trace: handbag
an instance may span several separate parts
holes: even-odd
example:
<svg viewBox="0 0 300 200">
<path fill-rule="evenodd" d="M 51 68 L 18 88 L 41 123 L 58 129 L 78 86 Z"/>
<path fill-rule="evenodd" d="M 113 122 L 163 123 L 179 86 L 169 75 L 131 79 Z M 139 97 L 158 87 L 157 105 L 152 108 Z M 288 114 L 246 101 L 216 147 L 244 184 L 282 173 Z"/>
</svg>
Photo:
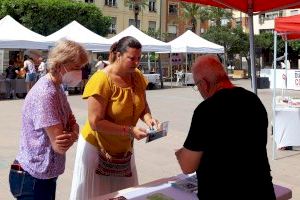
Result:
<svg viewBox="0 0 300 200">
<path fill-rule="evenodd" d="M 96 169 L 96 173 L 100 175 L 109 176 L 127 177 L 131 177 L 132 176 L 131 165 L 131 157 L 132 153 L 131 152 L 127 152 L 124 156 L 120 157 L 114 157 L 110 155 L 103 150 L 99 151 L 98 155 L 99 159 L 98 167 Z"/>
</svg>

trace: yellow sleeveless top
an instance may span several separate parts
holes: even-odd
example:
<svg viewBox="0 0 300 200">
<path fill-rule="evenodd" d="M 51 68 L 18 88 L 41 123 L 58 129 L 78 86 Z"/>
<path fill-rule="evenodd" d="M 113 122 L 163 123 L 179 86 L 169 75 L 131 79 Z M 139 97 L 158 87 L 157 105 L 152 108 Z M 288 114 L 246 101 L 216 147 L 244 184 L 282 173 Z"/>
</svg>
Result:
<svg viewBox="0 0 300 200">
<path fill-rule="evenodd" d="M 123 88 L 115 84 L 110 78 L 104 71 L 100 70 L 100 71 L 95 72 L 86 85 L 83 95 L 83 99 L 86 99 L 91 96 L 95 95 L 99 95 L 106 101 L 107 105 L 106 110 L 105 119 L 117 124 L 122 125 L 135 126 L 145 108 L 146 102 L 145 96 L 145 92 L 148 82 L 141 73 L 138 69 L 132 75 L 134 87 Z M 104 148 L 106 152 L 113 156 L 115 155 L 119 155 L 132 150 L 131 140 L 128 136 L 104 134 L 100 132 L 94 131 L 91 129 L 88 119 L 85 124 L 81 133 L 85 140 L 98 148 Z"/>
</svg>

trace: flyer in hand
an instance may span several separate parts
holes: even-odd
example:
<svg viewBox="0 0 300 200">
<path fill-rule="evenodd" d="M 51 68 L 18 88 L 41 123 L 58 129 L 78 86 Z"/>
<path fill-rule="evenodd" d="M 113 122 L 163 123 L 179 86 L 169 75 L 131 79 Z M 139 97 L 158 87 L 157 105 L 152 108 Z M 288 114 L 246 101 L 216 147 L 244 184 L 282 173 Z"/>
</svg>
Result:
<svg viewBox="0 0 300 200">
<path fill-rule="evenodd" d="M 147 130 L 148 135 L 146 139 L 146 143 L 153 141 L 162 137 L 166 136 L 168 131 L 168 123 L 170 122 L 166 121 L 165 122 L 159 123 L 157 129 L 151 129 Z"/>
<path fill-rule="evenodd" d="M 173 188 L 174 187 L 180 189 L 187 192 L 193 193 L 197 193 L 198 191 L 197 177 L 196 174 L 191 176 L 190 176 L 183 179 L 180 179 L 175 182 L 171 184 Z"/>
</svg>

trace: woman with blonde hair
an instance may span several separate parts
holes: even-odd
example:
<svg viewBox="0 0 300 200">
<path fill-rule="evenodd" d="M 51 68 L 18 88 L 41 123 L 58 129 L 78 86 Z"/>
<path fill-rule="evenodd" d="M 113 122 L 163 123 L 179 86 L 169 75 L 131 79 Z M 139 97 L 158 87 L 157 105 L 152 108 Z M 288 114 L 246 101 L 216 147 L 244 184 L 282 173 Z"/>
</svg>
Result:
<svg viewBox="0 0 300 200">
<path fill-rule="evenodd" d="M 75 42 L 67 40 L 62 40 L 50 51 L 47 64 L 49 71 L 45 76 L 41 77 L 37 83 L 33 86 L 27 95 L 24 102 L 22 112 L 22 125 L 20 143 L 20 150 L 11 166 L 9 177 L 10 189 L 14 197 L 18 199 L 34 199 L 55 200 L 56 183 L 58 176 L 64 173 L 66 152 L 78 138 L 79 127 L 72 112 L 66 96 L 62 88 L 62 84 L 66 84 L 70 86 L 78 84 L 81 80 L 81 67 L 88 62 L 88 56 L 86 51 L 82 46 Z"/>
</svg>

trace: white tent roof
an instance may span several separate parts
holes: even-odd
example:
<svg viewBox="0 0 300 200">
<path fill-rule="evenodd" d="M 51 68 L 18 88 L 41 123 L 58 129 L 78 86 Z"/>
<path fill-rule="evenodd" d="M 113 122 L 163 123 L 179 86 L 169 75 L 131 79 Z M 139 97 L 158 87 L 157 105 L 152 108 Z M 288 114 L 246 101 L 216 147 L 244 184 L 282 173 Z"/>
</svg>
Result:
<svg viewBox="0 0 300 200">
<path fill-rule="evenodd" d="M 53 44 L 50 42 L 46 42 L 46 38 L 43 36 L 30 30 L 22 25 L 11 17 L 11 16 L 8 15 L 6 16 L 0 20 L 0 48 L 23 49 L 47 49 Z"/>
<path fill-rule="evenodd" d="M 142 45 L 142 51 L 147 52 L 167 51 L 170 51 L 170 45 L 166 43 L 159 40 L 153 38 L 144 33 L 132 25 L 130 26 L 118 34 L 108 40 L 112 43 L 111 44 L 117 41 L 126 36 L 131 36 L 137 39 Z"/>
<path fill-rule="evenodd" d="M 224 47 L 211 42 L 202 38 L 191 31 L 187 29 L 187 31 L 175 39 L 167 43 L 171 45 L 171 52 L 174 53 L 224 53 Z"/>
<path fill-rule="evenodd" d="M 77 22 L 78 21 L 73 21 L 59 30 L 46 37 L 48 39 L 47 40 L 55 42 L 59 40 L 64 38 L 70 40 L 80 43 L 85 46 L 86 50 L 108 51 L 111 45 L 112 44 L 107 41 L 109 40 L 91 31 Z"/>
</svg>

